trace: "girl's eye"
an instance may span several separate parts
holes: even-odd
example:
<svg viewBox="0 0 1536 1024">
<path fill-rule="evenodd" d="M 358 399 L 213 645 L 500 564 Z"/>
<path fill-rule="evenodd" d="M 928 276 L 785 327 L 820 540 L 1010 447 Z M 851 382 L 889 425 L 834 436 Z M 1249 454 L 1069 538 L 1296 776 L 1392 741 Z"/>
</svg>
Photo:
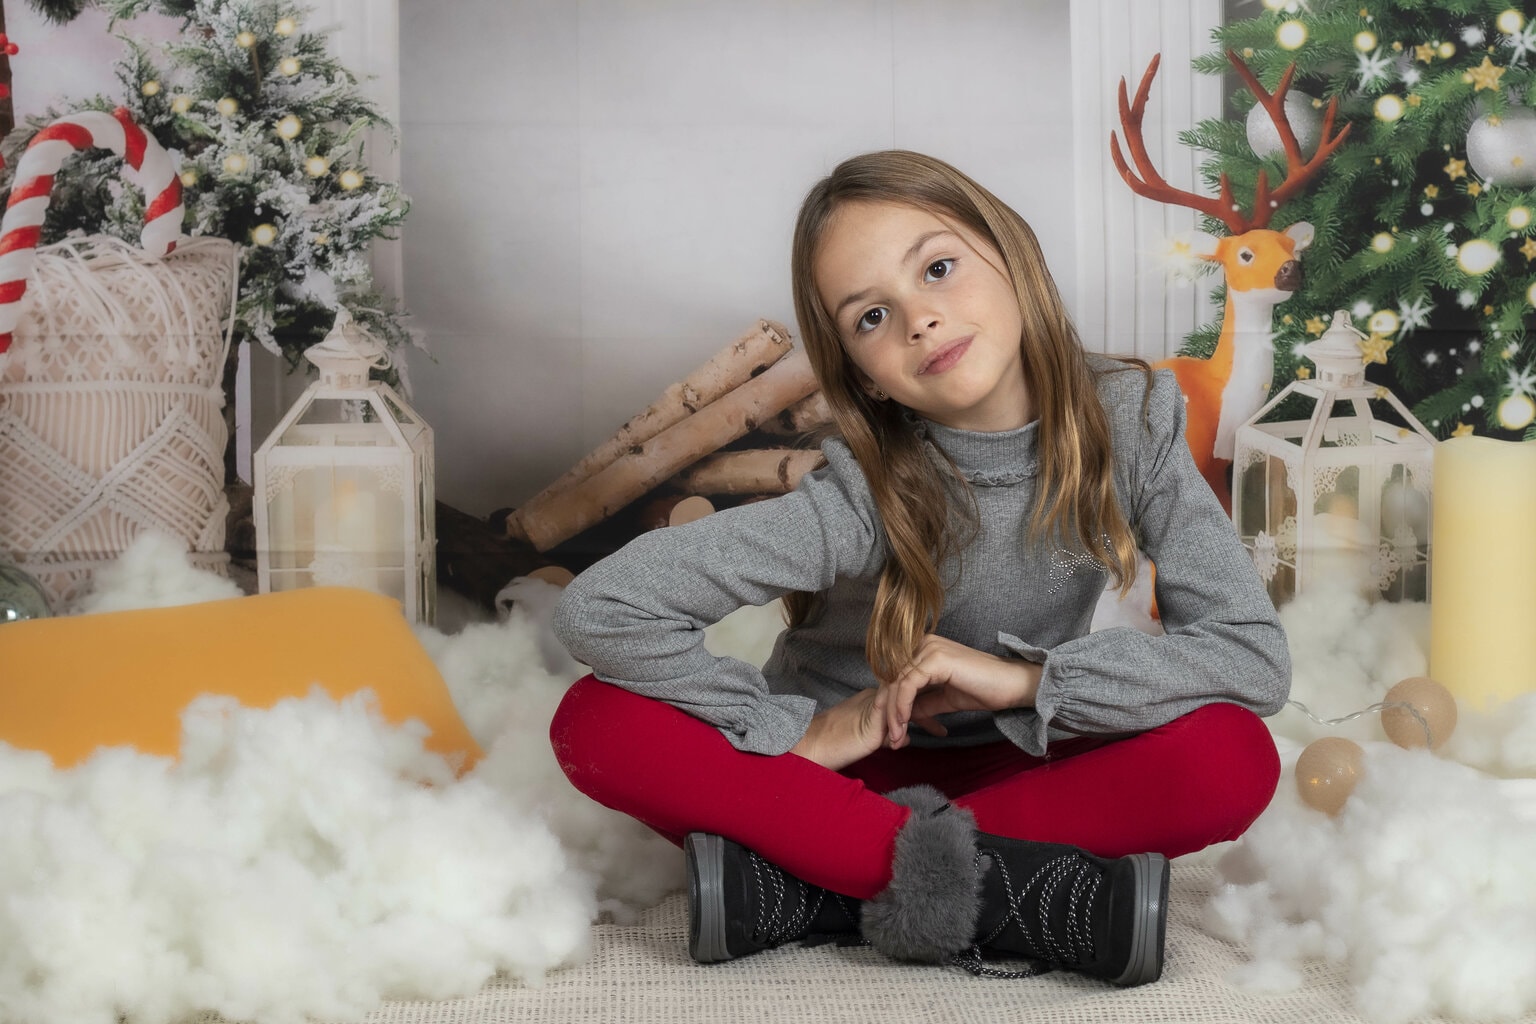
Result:
<svg viewBox="0 0 1536 1024">
<path fill-rule="evenodd" d="M 924 280 L 931 281 L 944 278 L 950 275 L 953 271 L 955 259 L 947 258 L 933 262 L 927 267 Z"/>
<path fill-rule="evenodd" d="M 888 312 L 882 307 L 876 307 L 867 311 L 860 317 L 855 326 L 856 332 L 861 333 L 874 329 L 882 324 L 886 318 Z"/>
</svg>

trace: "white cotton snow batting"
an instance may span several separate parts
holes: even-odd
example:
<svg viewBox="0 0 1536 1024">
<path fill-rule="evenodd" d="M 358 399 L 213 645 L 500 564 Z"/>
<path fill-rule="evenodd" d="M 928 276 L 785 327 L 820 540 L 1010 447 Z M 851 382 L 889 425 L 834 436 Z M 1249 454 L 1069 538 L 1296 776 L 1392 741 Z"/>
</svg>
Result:
<svg viewBox="0 0 1536 1024">
<path fill-rule="evenodd" d="M 211 1009 L 229 1019 L 281 1024 L 315 1018 L 354 1019 L 388 999 L 438 999 L 471 995 L 498 971 L 528 982 L 586 955 L 594 907 L 588 880 L 571 867 L 550 830 L 506 795 L 477 778 L 455 780 L 442 758 L 422 748 L 420 730 L 385 723 L 366 693 L 337 703 L 318 691 L 264 711 L 239 707 L 226 698 L 202 698 L 184 716 L 184 756 L 179 763 L 122 749 L 102 750 L 73 771 L 55 771 L 41 755 L 0 746 L 0 955 L 0 1019 L 17 1024 L 115 1024 L 120 1015 L 148 1024 Z"/>
<path fill-rule="evenodd" d="M 1294 756 L 1288 756 L 1276 800 L 1219 864 L 1226 880 L 1205 907 L 1205 929 L 1247 947 L 1252 961 L 1232 974 L 1230 981 L 1251 990 L 1268 991 L 1299 985 L 1304 964 L 1318 959 L 1346 967 L 1358 1012 L 1369 1020 L 1390 1024 L 1433 1015 L 1458 1020 L 1510 1019 L 1536 1010 L 1536 873 L 1530 870 L 1531 851 L 1536 848 L 1536 824 L 1497 781 L 1472 769 L 1424 751 L 1405 751 L 1386 743 L 1367 743 L 1364 776 L 1339 815 L 1332 819 L 1301 804 L 1293 782 Z"/>
<path fill-rule="evenodd" d="M 550 826 L 576 865 L 594 877 L 599 908 L 621 922 L 627 922 L 683 885 L 683 858 L 677 848 L 634 819 L 601 806 L 572 787 L 555 759 L 548 733 L 555 709 L 569 685 L 585 673 L 533 619 L 548 614 L 547 603 L 518 601 L 500 624 L 471 624 L 452 637 L 420 628 L 417 633 L 447 682 L 457 708 L 473 734 L 489 753 L 470 775 L 503 792 L 522 813 L 536 815 Z"/>
<path fill-rule="evenodd" d="M 157 531 L 147 531 L 135 538 L 116 561 L 95 571 L 91 591 L 79 603 L 79 611 L 89 613 L 175 606 L 243 596 L 243 592 L 233 581 L 193 566 L 187 542 Z"/>
</svg>

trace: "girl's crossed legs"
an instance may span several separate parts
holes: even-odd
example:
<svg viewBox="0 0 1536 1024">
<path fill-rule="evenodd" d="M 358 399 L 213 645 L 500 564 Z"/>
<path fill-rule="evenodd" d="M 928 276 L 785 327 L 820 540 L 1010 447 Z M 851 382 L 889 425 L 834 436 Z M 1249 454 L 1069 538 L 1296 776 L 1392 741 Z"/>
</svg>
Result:
<svg viewBox="0 0 1536 1024">
<path fill-rule="evenodd" d="M 637 695 L 588 676 L 571 686 L 554 717 L 550 734 L 557 760 L 574 786 L 598 802 L 636 818 L 676 843 L 691 830 L 721 834 L 810 884 L 862 900 L 878 895 L 890 882 L 894 840 L 911 811 L 879 795 L 900 787 L 926 782 L 975 815 L 979 831 L 1012 838 L 1076 845 L 1103 858 L 1154 850 L 1170 858 L 1238 837 L 1267 806 L 1279 778 L 1279 758 L 1263 720 L 1235 704 L 1211 704 L 1154 730 L 1119 739 L 1084 737 L 1053 744 L 1045 758 L 1034 757 L 1006 742 L 966 748 L 881 750 L 838 773 L 794 754 L 771 756 L 739 752 L 717 729 L 663 702 Z"/>
</svg>

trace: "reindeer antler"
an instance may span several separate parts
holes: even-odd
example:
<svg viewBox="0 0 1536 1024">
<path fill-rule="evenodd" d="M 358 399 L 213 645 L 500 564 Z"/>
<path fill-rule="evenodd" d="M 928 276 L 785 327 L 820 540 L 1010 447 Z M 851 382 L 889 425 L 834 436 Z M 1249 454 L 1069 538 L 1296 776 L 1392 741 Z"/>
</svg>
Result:
<svg viewBox="0 0 1536 1024">
<path fill-rule="evenodd" d="M 1121 125 L 1126 134 L 1126 142 L 1141 178 L 1131 172 L 1123 156 L 1115 133 L 1111 131 L 1111 155 L 1117 169 L 1128 185 L 1138 194 L 1156 201 L 1190 208 L 1225 222 L 1231 233 L 1239 234 L 1247 230 L 1246 222 L 1233 201 L 1228 176 L 1222 173 L 1220 180 L 1219 197 L 1213 198 L 1172 187 L 1157 171 L 1145 147 L 1142 130 L 1142 122 L 1152 82 L 1160 65 L 1160 54 L 1155 54 L 1145 71 L 1137 91 L 1134 103 L 1128 101 L 1126 79 L 1122 77 L 1119 85 L 1118 102 Z"/>
<path fill-rule="evenodd" d="M 1330 139 L 1339 102 L 1337 95 L 1330 100 L 1325 112 L 1319 144 L 1310 160 L 1303 160 L 1299 143 L 1284 110 L 1284 102 L 1296 69 L 1294 62 L 1287 67 L 1273 95 L 1267 92 L 1252 72 L 1233 50 L 1228 49 L 1226 55 L 1246 85 L 1265 109 L 1276 126 L 1287 161 L 1286 175 L 1279 188 L 1270 193 L 1267 172 L 1261 169 L 1258 178 L 1251 226 L 1258 229 L 1266 226 L 1274 210 L 1297 193 L 1305 183 L 1318 173 L 1326 159 L 1342 144 L 1352 126 L 1348 123 Z"/>
<path fill-rule="evenodd" d="M 1118 102 L 1121 125 L 1140 178 L 1130 170 L 1121 152 L 1118 137 L 1111 131 L 1111 158 L 1122 177 L 1135 193 L 1156 201 L 1190 208 L 1222 221 L 1234 235 L 1266 226 L 1278 206 L 1296 194 L 1346 138 L 1351 125 L 1347 125 L 1330 139 L 1338 102 L 1337 97 L 1330 100 L 1324 120 L 1321 142 L 1310 161 L 1301 159 L 1300 147 L 1283 108 L 1296 65 L 1288 67 L 1274 94 L 1268 93 L 1234 51 L 1229 49 L 1225 54 L 1276 125 L 1287 159 L 1286 176 L 1277 190 L 1270 192 L 1266 170 L 1259 171 L 1253 213 L 1245 217 L 1235 202 L 1227 174 L 1220 174 L 1218 196 L 1214 198 L 1175 188 L 1158 173 L 1145 147 L 1142 124 L 1150 89 L 1160 63 L 1160 54 L 1154 55 L 1143 75 L 1133 103 L 1129 100 L 1125 78 L 1120 81 Z"/>
</svg>

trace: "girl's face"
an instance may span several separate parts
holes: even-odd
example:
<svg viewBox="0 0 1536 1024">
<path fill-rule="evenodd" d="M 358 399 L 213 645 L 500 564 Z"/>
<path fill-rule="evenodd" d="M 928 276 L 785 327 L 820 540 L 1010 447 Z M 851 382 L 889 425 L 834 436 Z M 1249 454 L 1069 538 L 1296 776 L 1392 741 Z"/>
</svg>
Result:
<svg viewBox="0 0 1536 1024">
<path fill-rule="evenodd" d="M 989 432 L 1020 428 L 1033 418 L 1020 355 L 1022 321 L 1015 292 L 997 251 L 966 228 L 923 210 L 894 203 L 853 202 L 842 205 L 828 223 L 812 266 L 817 292 L 836 325 L 841 342 L 867 392 L 879 390 L 928 419 L 954 428 Z"/>
</svg>

